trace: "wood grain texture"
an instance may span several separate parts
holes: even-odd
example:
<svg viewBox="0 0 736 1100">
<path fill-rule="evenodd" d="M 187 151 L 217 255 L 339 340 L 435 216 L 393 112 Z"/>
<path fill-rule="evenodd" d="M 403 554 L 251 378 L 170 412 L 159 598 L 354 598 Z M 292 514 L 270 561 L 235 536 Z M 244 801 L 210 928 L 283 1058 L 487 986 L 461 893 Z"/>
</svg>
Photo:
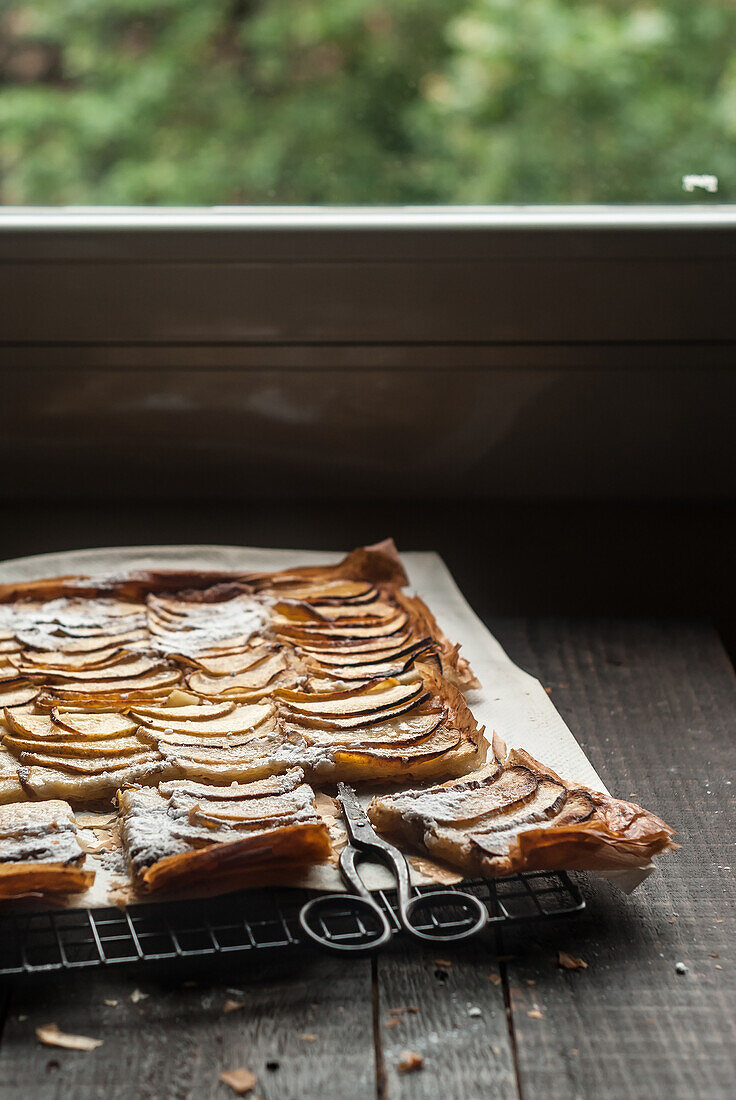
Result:
<svg viewBox="0 0 736 1100">
<path fill-rule="evenodd" d="M 507 964 L 522 1096 L 707 1098 L 733 1097 L 736 1077 L 736 898 L 733 869 L 736 865 L 735 760 L 736 679 L 716 633 L 706 626 L 695 624 L 536 621 L 532 623 L 498 622 L 491 624 L 513 659 L 540 677 L 611 791 L 652 808 L 675 827 L 682 849 L 658 860 L 659 870 L 628 899 L 601 881 L 586 877 L 587 916 L 522 941 L 506 937 L 507 950 L 517 955 Z M 556 963 L 558 948 L 584 958 L 590 969 L 565 972 Z M 676 963 L 684 962 L 688 973 L 677 974 Z"/>
<path fill-rule="evenodd" d="M 266 1100 L 344 1100 L 346 1082 L 350 1082 L 350 1100 L 367 1100 L 376 1096 L 371 1001 L 371 972 L 368 960 L 347 963 L 317 956 L 277 967 L 247 959 L 232 960 L 226 973 L 188 985 L 181 980 L 144 980 L 140 974 L 94 973 L 67 975 L 23 986 L 12 996 L 0 1053 L 0 1077 L 3 1099 L 82 1100 L 222 1100 L 234 1094 L 218 1080 L 221 1071 L 246 1066 L 258 1075 L 257 1095 Z M 61 1030 L 103 1039 L 103 1045 L 89 1054 L 40 1046 L 34 1028 L 55 1021 Z M 222 1009 L 227 999 L 243 1002 L 244 1008 L 225 1014 Z M 137 987 L 149 997 L 134 1004 L 129 998 Z"/>
<path fill-rule="evenodd" d="M 539 677 L 613 792 L 645 804 L 676 827 L 682 850 L 659 859 L 659 870 L 629 899 L 592 877 L 582 877 L 589 908 L 584 917 L 506 937 L 502 949 L 512 1025 L 508 1028 L 503 985 L 488 979 L 499 974 L 492 943 L 424 950 L 402 940 L 373 964 L 314 956 L 278 961 L 233 958 L 226 973 L 208 974 L 195 986 L 182 984 L 189 972 L 167 981 L 120 973 L 76 974 L 17 986 L 10 994 L 0 1059 L 3 1098 L 53 1100 L 226 1098 L 231 1092 L 217 1080 L 221 1070 L 246 1065 L 259 1075 L 256 1093 L 265 1100 L 330 1099 L 451 1100 L 618 1097 L 724 1100 L 733 1096 L 736 986 L 734 747 L 736 680 L 717 636 L 707 625 L 691 624 L 501 620 L 490 624 L 515 661 Z M 104 1045 L 88 1055 L 41 1047 L 33 1028 L 52 1021 L 64 1030 L 103 1038 Z M 426 1064 L 413 1074 L 399 1075 L 396 1067 L 405 1048 L 423 1055 Z M 584 957 L 588 970 L 564 972 L 556 963 L 559 949 Z M 244 1009 L 224 1016 L 222 1009 L 227 996 L 245 1001 Z M 418 1005 L 388 1028 L 391 1008 Z M 135 1006 L 129 999 L 136 985 L 151 995 Z"/>
<path fill-rule="evenodd" d="M 462 1100 L 481 1097 L 509 1100 L 518 1096 L 504 1000 L 493 940 L 462 946 L 424 948 L 397 942 L 395 948 L 376 959 L 378 1018 L 382 1060 L 385 1073 L 385 1096 L 393 1100 L 433 1100 L 439 1096 Z M 418 1071 L 402 1074 L 398 1069 L 403 1051 L 413 1051 L 424 1058 L 424 1066 Z M 395 1026 L 391 1026 L 391 1009 L 416 1006 L 420 1011 L 401 1013 Z M 439 965 L 436 960 L 451 962 L 451 966 Z"/>
</svg>

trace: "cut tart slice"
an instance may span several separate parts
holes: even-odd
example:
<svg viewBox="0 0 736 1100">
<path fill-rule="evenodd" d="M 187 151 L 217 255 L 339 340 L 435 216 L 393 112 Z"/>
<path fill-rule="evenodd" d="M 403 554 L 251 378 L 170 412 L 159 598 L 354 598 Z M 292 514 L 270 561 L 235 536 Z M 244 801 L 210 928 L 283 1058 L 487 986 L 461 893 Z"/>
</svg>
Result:
<svg viewBox="0 0 736 1100">
<path fill-rule="evenodd" d="M 534 870 L 602 870 L 646 866 L 653 854 L 673 848 L 671 828 L 641 807 L 565 781 L 522 750 L 511 750 L 503 763 L 494 762 L 465 777 L 442 785 L 373 798 L 367 813 L 379 831 L 437 859 L 461 868 L 469 876 L 497 877 Z"/>
<path fill-rule="evenodd" d="M 0 806 L 0 899 L 7 899 L 35 894 L 46 895 L 77 893 L 89 888 L 94 880 L 95 873 L 84 869 L 85 854 L 77 840 L 75 820 L 70 806 L 64 801 L 54 800 L 34 804 L 22 803 Z"/>
<path fill-rule="evenodd" d="M 118 792 L 124 849 L 137 885 L 144 891 L 179 891 L 198 886 L 215 895 L 242 886 L 278 881 L 279 877 L 290 877 L 309 864 L 326 860 L 331 850 L 327 825 L 317 812 L 313 790 L 304 783 L 301 769 L 292 769 L 283 775 L 248 784 L 237 784 L 222 788 L 184 780 L 166 783 L 155 789 L 125 789 Z"/>
</svg>

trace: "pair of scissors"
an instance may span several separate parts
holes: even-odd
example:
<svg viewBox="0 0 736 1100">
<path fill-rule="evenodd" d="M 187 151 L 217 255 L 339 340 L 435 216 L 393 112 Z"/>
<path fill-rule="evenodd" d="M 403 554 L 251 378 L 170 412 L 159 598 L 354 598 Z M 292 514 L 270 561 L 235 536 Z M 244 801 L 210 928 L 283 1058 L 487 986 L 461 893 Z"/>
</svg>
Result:
<svg viewBox="0 0 736 1100">
<path fill-rule="evenodd" d="M 338 953 L 364 954 L 377 950 L 391 939 L 394 931 L 385 911 L 374 899 L 359 874 L 357 863 L 362 858 L 370 858 L 387 866 L 395 875 L 397 887 L 398 921 L 404 932 L 424 942 L 445 943 L 467 939 L 478 934 L 488 922 L 488 912 L 482 901 L 468 892 L 444 889 L 412 896 L 409 866 L 403 853 L 375 832 L 352 787 L 344 783 L 338 783 L 338 799 L 344 815 L 349 844 L 341 852 L 338 864 L 342 879 L 355 893 L 321 895 L 306 903 L 299 912 L 300 925 L 307 937 L 325 949 Z M 427 931 L 415 922 L 419 909 L 430 915 L 447 906 L 467 912 L 467 918 L 458 932 Z M 364 933 L 360 942 L 336 939 L 329 934 L 324 920 L 331 911 L 354 917 Z M 366 943 L 363 925 L 364 920 L 376 930 Z"/>
</svg>

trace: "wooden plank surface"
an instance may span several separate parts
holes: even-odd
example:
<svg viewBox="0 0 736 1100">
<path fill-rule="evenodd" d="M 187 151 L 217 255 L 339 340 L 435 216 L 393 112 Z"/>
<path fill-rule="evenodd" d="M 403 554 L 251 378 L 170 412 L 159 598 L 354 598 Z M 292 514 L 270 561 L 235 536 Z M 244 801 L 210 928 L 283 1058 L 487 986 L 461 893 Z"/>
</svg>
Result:
<svg viewBox="0 0 736 1100">
<path fill-rule="evenodd" d="M 221 1070 L 247 1064 L 259 1077 L 256 1094 L 267 1100 L 344 1097 L 413 1100 L 420 1098 L 607 1097 L 731 1098 L 734 1078 L 734 933 L 734 743 L 736 681 L 716 634 L 703 625 L 502 620 L 490 624 L 514 660 L 540 677 L 613 792 L 647 805 L 676 826 L 683 849 L 659 860 L 660 870 L 628 900 L 604 883 L 586 878 L 587 914 L 582 918 L 505 939 L 500 984 L 492 944 L 424 951 L 400 943 L 374 963 L 317 957 L 263 964 L 251 959 L 234 960 L 224 974 L 200 976 L 196 986 L 117 973 L 66 976 L 16 987 L 10 995 L 0 1057 L 3 1098 L 214 1098 L 232 1095 L 217 1079 Z M 89 1055 L 39 1046 L 34 1027 L 46 1023 L 104 1039 L 104 1045 Z M 586 959 L 588 970 L 567 973 L 556 965 L 559 948 Z M 422 1054 L 425 1066 L 411 1075 L 397 1073 L 404 1049 Z M 245 1001 L 245 1007 L 228 1015 L 221 1011 L 228 996 Z M 391 1009 L 418 1006 L 388 1028 Z M 134 1005 L 129 996 L 137 985 L 150 996 Z M 509 1027 L 504 994 L 512 1009 Z"/>
<path fill-rule="evenodd" d="M 697 624 L 536 621 L 491 624 L 512 658 L 539 676 L 611 790 L 652 808 L 676 828 L 682 849 L 658 860 L 659 870 L 628 899 L 601 881 L 587 879 L 588 913 L 584 919 L 523 939 L 506 937 L 507 950 L 517 956 L 507 964 L 522 1096 L 559 1097 L 731 1098 L 736 1086 L 736 894 L 733 871 L 736 866 L 735 759 L 736 680 L 715 631 Z M 588 970 L 563 971 L 555 959 L 560 948 L 586 960 Z M 687 973 L 676 973 L 677 962 L 685 963 Z"/>
<path fill-rule="evenodd" d="M 451 1097 L 455 1100 L 472 1100 L 478 1096 L 508 1100 L 517 1098 L 517 1084 L 502 987 L 494 942 L 470 943 L 461 947 L 399 948 L 383 954 L 376 963 L 380 1060 L 384 1067 L 384 1096 L 396 1100 L 433 1100 L 437 1097 Z M 402 1053 L 408 1050 L 424 1058 L 423 1068 L 417 1072 L 401 1073 Z M 392 1027 L 392 1011 L 404 1007 L 419 1009 L 402 1013 Z"/>
<path fill-rule="evenodd" d="M 183 970 L 174 980 L 144 979 L 140 973 L 78 973 L 18 987 L 11 998 L 0 1053 L 0 1091 L 4 1100 L 110 1100 L 222 1100 L 235 1094 L 218 1080 L 221 1071 L 246 1066 L 259 1076 L 255 1094 L 266 1100 L 344 1100 L 347 1081 L 351 1100 L 367 1100 L 376 1096 L 371 994 L 371 964 L 366 960 L 343 962 L 320 955 L 278 964 L 261 964 L 248 957 L 230 960 L 228 969 L 214 976 L 201 976 L 196 985 L 184 984 L 189 975 Z M 103 1045 L 89 1054 L 39 1045 L 34 1028 L 52 1021 L 62 1030 L 103 1039 Z M 240 1010 L 223 1012 L 227 999 L 244 1003 Z M 130 997 L 137 988 L 148 996 L 134 1004 Z"/>
</svg>

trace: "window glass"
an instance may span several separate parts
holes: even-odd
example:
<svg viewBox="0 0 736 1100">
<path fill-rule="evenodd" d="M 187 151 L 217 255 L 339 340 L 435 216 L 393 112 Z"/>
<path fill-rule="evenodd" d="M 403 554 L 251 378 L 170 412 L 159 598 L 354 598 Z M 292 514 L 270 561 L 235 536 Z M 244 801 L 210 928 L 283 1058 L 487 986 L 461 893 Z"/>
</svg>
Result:
<svg viewBox="0 0 736 1100">
<path fill-rule="evenodd" d="M 171 205 L 720 202 L 736 200 L 736 4 L 729 0 L 282 0 L 10 0 L 0 7 L 0 202 L 4 204 L 167 204 Z"/>
</svg>

